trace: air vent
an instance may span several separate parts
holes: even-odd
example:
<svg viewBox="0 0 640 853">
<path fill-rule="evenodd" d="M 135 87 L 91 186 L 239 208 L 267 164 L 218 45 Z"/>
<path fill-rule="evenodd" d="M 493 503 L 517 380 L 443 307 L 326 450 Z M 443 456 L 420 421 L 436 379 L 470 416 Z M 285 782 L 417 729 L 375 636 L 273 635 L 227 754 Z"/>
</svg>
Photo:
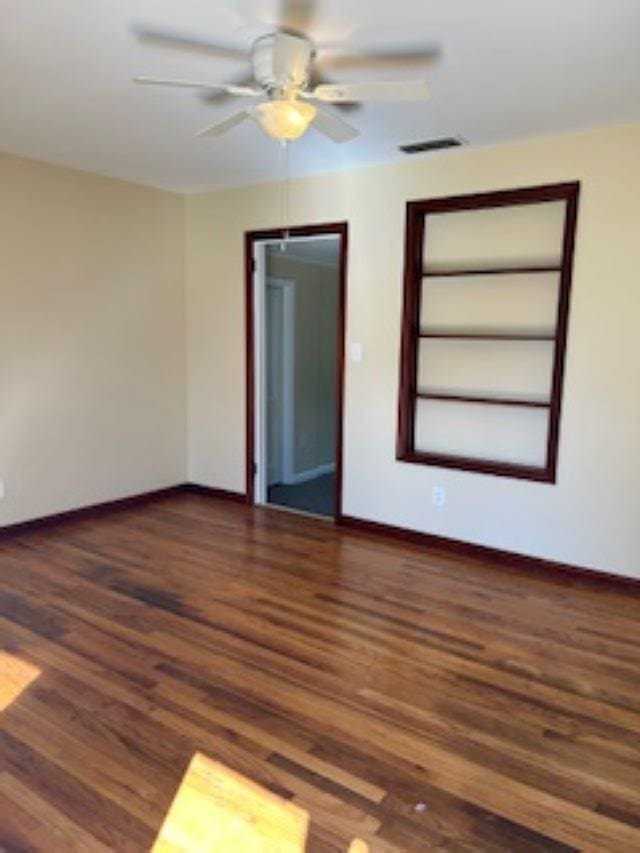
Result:
<svg viewBox="0 0 640 853">
<path fill-rule="evenodd" d="M 412 154 L 428 152 L 446 149 L 460 146 L 464 144 L 464 140 L 460 137 L 448 137 L 430 140 L 421 142 L 408 144 L 399 146 L 399 149 L 406 154 Z"/>
</svg>

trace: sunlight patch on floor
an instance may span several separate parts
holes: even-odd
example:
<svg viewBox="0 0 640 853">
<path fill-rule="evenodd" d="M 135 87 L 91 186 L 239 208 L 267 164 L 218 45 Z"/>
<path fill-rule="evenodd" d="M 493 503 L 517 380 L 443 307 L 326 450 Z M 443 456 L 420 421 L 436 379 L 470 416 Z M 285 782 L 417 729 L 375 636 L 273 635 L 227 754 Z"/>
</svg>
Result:
<svg viewBox="0 0 640 853">
<path fill-rule="evenodd" d="M 276 853 L 297 853 L 305 849 L 309 817 L 305 810 L 281 798 L 221 764 L 197 752 L 193 757 L 153 847 L 153 853 L 177 853 L 177 851 L 229 853 Z"/>
<path fill-rule="evenodd" d="M 0 650 L 0 711 L 4 710 L 15 701 L 22 692 L 41 674 L 41 670 L 31 664 L 8 652 Z"/>
</svg>

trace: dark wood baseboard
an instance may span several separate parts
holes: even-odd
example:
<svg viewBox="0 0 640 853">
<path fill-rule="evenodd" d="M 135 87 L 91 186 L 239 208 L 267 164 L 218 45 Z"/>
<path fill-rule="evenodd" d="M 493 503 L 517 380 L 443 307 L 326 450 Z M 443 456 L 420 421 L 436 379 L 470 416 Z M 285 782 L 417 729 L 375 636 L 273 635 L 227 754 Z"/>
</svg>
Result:
<svg viewBox="0 0 640 853">
<path fill-rule="evenodd" d="M 176 485 L 135 495 L 72 509 L 0 527 L 0 540 L 18 535 L 36 529 L 49 527 L 73 521 L 95 517 L 169 497 L 185 490 L 185 484 Z"/>
<path fill-rule="evenodd" d="M 127 497 L 76 508 L 0 527 L 0 541 L 32 530 L 49 527 L 70 522 L 99 516 L 166 498 L 177 494 L 188 493 L 203 495 L 222 500 L 226 500 L 246 504 L 247 500 L 246 494 L 238 492 L 187 482 L 168 487 Z"/>
<path fill-rule="evenodd" d="M 640 594 L 640 579 L 619 575 L 609 572 L 558 562 L 445 537 L 359 518 L 348 515 L 342 515 L 336 520 L 337 524 L 353 531 L 439 550 L 453 555 L 476 558 L 483 561 L 491 561 L 502 567 L 525 573 L 529 575 L 534 571 L 542 576 L 552 574 L 558 579 L 563 579 L 568 582 L 576 581 L 619 588 L 624 585 L 631 593 Z"/>
<path fill-rule="evenodd" d="M 247 494 L 243 492 L 239 492 L 193 483 L 186 483 L 182 488 L 183 491 L 228 501 L 237 502 L 243 504 L 249 504 L 249 500 Z"/>
</svg>

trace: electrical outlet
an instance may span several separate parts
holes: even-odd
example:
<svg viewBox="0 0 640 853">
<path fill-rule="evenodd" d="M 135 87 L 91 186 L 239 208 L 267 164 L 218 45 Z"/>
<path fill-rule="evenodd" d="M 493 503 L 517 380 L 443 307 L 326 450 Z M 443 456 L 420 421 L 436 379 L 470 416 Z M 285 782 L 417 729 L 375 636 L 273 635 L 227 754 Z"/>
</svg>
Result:
<svg viewBox="0 0 640 853">
<path fill-rule="evenodd" d="M 4 480 L 0 478 L 0 500 L 3 500 L 5 497 L 5 487 Z"/>
<path fill-rule="evenodd" d="M 443 487 L 437 486 L 432 486 L 432 502 L 435 507 L 440 508 L 444 507 L 445 503 L 445 492 Z"/>
<path fill-rule="evenodd" d="M 358 342 L 352 342 L 350 346 L 351 358 L 351 362 L 358 363 L 362 361 L 363 352 L 362 343 Z"/>
</svg>

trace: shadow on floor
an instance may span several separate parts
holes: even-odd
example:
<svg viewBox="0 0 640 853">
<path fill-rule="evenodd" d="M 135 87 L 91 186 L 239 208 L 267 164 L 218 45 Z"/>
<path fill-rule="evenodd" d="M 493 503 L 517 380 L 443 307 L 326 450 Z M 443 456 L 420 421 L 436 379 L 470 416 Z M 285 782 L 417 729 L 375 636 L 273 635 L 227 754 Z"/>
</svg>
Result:
<svg viewBox="0 0 640 853">
<path fill-rule="evenodd" d="M 268 487 L 268 503 L 286 507 L 329 517 L 335 517 L 335 473 L 329 473 L 299 484 L 286 485 L 279 484 Z"/>
</svg>

